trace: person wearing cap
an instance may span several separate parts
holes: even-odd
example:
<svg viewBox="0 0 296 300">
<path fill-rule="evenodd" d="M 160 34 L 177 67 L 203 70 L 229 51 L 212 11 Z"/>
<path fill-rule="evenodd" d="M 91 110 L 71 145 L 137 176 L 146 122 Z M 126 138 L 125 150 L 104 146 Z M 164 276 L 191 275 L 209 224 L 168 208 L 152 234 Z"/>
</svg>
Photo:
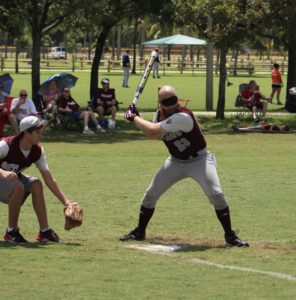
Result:
<svg viewBox="0 0 296 300">
<path fill-rule="evenodd" d="M 159 73 L 159 63 L 160 65 L 159 55 L 158 48 L 156 48 L 154 49 L 155 53 L 154 54 L 155 58 L 153 66 L 153 77 L 154 79 L 156 74 L 157 78 L 160 78 Z"/>
<path fill-rule="evenodd" d="M 117 102 L 115 94 L 115 90 L 110 88 L 110 80 L 107 78 L 105 78 L 101 80 L 102 88 L 99 88 L 98 91 L 96 98 L 95 109 L 99 116 L 100 121 L 101 120 L 105 117 L 103 116 L 107 116 L 111 115 L 111 121 L 110 126 L 111 128 L 115 128 L 116 124 L 116 114 L 118 106 L 118 102 Z"/>
<path fill-rule="evenodd" d="M 4 236 L 4 240 L 11 243 L 24 243 L 28 241 L 21 235 L 18 225 L 19 217 L 21 208 L 30 194 L 32 195 L 32 202 L 38 221 L 40 228 L 36 239 L 41 242 L 50 241 L 57 242 L 61 241 L 57 234 L 49 227 L 42 183 L 38 178 L 23 174 L 24 170 L 28 168 L 34 163 L 41 174 L 46 185 L 64 206 L 69 201 L 63 192 L 50 170 L 47 163 L 44 149 L 39 143 L 42 136 L 43 122 L 35 116 L 27 116 L 22 119 L 20 123 L 20 134 L 3 138 L 0 142 L 0 202 L 8 204 L 8 227 Z"/>
<path fill-rule="evenodd" d="M 122 59 L 122 63 L 124 74 L 123 82 L 122 87 L 128 88 L 128 82 L 130 70 L 130 62 L 129 53 L 129 49 L 127 49 L 123 54 Z"/>
<path fill-rule="evenodd" d="M 68 87 L 64 87 L 62 94 L 58 97 L 57 101 L 57 108 L 59 113 L 63 115 L 69 116 L 73 118 L 78 120 L 83 119 L 84 123 L 84 128 L 82 133 L 85 134 L 94 134 L 94 132 L 88 127 L 89 121 L 89 120 L 95 125 L 97 133 L 103 133 L 106 131 L 99 125 L 94 113 L 88 110 L 81 110 L 79 104 L 73 99 L 71 95 L 70 90 Z"/>
<path fill-rule="evenodd" d="M 202 187 L 209 201 L 214 207 L 217 217 L 223 228 L 226 245 L 239 247 L 250 245 L 246 241 L 239 239 L 231 225 L 230 214 L 228 202 L 221 189 L 220 183 L 216 168 L 216 161 L 214 155 L 207 150 L 207 144 L 195 117 L 192 111 L 179 105 L 176 91 L 173 87 L 166 85 L 159 90 L 158 97 L 159 107 L 152 122 L 142 119 L 134 106 L 130 106 L 130 108 L 125 115 L 126 119 L 133 122 L 147 137 L 152 138 L 161 137 L 170 154 L 163 165 L 154 177 L 143 197 L 140 210 L 138 226 L 129 233 L 120 238 L 121 241 L 136 240 L 145 240 L 146 236 L 146 228 L 154 212 L 158 200 L 172 185 L 186 178 L 191 178 Z"/>
<path fill-rule="evenodd" d="M 23 118 L 27 116 L 33 115 L 37 116 L 37 111 L 34 103 L 32 99 L 28 98 L 27 91 L 23 89 L 21 91 L 20 89 L 19 97 L 13 99 L 11 104 L 10 113 L 10 121 L 13 128 L 18 135 L 19 131 L 18 125 Z"/>
</svg>

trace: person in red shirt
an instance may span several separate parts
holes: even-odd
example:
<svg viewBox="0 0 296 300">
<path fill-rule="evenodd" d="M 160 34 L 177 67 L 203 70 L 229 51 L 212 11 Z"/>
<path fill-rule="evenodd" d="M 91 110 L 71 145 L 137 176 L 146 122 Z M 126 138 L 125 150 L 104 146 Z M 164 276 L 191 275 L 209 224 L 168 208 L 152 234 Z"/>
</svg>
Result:
<svg viewBox="0 0 296 300">
<path fill-rule="evenodd" d="M 273 66 L 272 75 L 271 73 L 272 81 L 272 87 L 271 100 L 271 104 L 275 93 L 276 95 L 277 103 L 278 105 L 282 105 L 281 101 L 280 100 L 280 95 L 281 89 L 283 86 L 282 78 L 281 77 L 281 73 L 279 69 L 279 64 L 275 63 Z"/>
<path fill-rule="evenodd" d="M 243 101 L 244 105 L 245 106 L 252 111 L 252 114 L 253 118 L 256 122 L 261 120 L 257 118 L 256 114 L 258 109 L 262 109 L 262 118 L 265 119 L 267 111 L 268 103 L 270 100 L 270 98 L 268 98 L 262 94 L 259 90 L 259 88 L 255 80 L 251 80 L 249 83 L 248 87 L 241 92 L 240 95 Z"/>
</svg>

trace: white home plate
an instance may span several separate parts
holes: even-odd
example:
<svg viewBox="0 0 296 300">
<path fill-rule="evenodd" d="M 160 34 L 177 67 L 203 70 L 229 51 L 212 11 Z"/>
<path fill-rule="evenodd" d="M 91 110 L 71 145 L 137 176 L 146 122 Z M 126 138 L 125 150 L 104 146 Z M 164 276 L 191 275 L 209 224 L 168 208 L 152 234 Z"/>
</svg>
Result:
<svg viewBox="0 0 296 300">
<path fill-rule="evenodd" d="M 141 250 L 143 250 L 151 252 L 174 252 L 174 251 L 182 249 L 182 247 L 178 245 L 170 245 L 152 244 L 148 244 L 144 245 L 129 245 L 128 248 L 136 249 Z"/>
</svg>

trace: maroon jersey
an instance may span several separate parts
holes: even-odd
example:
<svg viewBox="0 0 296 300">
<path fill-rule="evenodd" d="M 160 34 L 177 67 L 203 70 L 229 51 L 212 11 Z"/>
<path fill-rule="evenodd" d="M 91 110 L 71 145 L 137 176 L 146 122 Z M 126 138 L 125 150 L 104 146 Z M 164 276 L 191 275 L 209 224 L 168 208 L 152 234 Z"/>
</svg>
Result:
<svg viewBox="0 0 296 300">
<path fill-rule="evenodd" d="M 6 157 L 2 159 L 0 159 L 0 165 L 1 169 L 8 171 L 12 171 L 19 174 L 21 173 L 21 171 L 31 166 L 34 162 L 38 161 L 41 156 L 42 152 L 42 150 L 41 146 L 37 145 L 33 145 L 27 158 L 25 157 L 21 151 L 20 146 L 20 136 L 10 136 L 2 139 L 6 142 L 9 147 L 9 149 L 8 153 Z"/>
<path fill-rule="evenodd" d="M 113 89 L 108 89 L 107 93 L 106 91 L 105 91 L 101 88 L 98 89 L 97 99 L 100 98 L 101 100 L 101 101 L 105 102 L 110 101 L 114 99 L 116 99 L 115 96 L 115 90 Z"/>
<path fill-rule="evenodd" d="M 163 136 L 163 140 L 169 151 L 172 156 L 178 159 L 183 160 L 187 160 L 198 156 L 197 152 L 205 148 L 206 147 L 206 143 L 205 139 L 195 118 L 192 112 L 184 107 L 179 108 L 179 112 L 189 114 L 193 121 L 193 127 L 191 131 L 187 132 L 177 131 L 173 133 L 169 132 Z"/>
<path fill-rule="evenodd" d="M 64 109 L 68 107 L 69 108 L 74 112 L 75 111 L 79 111 L 79 105 L 71 96 L 67 99 L 61 95 L 57 100 L 57 106 Z"/>
</svg>

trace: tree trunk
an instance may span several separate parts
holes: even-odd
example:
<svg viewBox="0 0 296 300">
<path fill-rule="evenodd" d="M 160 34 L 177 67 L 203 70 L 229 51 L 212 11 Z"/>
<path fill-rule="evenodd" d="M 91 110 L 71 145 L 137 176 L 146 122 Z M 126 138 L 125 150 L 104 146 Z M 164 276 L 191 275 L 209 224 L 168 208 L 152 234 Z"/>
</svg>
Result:
<svg viewBox="0 0 296 300">
<path fill-rule="evenodd" d="M 32 67 L 32 72 L 31 76 L 32 84 L 32 98 L 34 101 L 36 106 L 39 106 L 38 100 L 38 96 L 37 92 L 39 88 L 40 84 L 40 57 L 41 43 L 41 39 L 42 35 L 40 30 L 32 27 L 32 61 L 31 59 Z"/>
<path fill-rule="evenodd" d="M 296 80 L 296 43 L 293 39 L 289 40 L 288 51 L 288 71 L 287 75 L 286 92 L 286 98 L 289 94 L 289 90 L 290 88 L 295 86 Z"/>
<path fill-rule="evenodd" d="M 16 47 L 15 62 L 15 73 L 17 73 L 18 75 L 19 71 L 19 61 L 20 45 L 20 38 L 18 37 L 16 41 Z"/>
<path fill-rule="evenodd" d="M 133 39 L 133 64 L 131 73 L 134 74 L 136 74 L 136 50 L 137 34 L 138 21 L 136 18 L 134 26 Z"/>
<path fill-rule="evenodd" d="M 103 27 L 101 32 L 97 39 L 96 44 L 95 52 L 92 64 L 91 72 L 90 89 L 90 98 L 92 98 L 95 94 L 98 86 L 99 72 L 99 67 L 106 39 L 110 30 L 112 26 L 110 25 L 103 24 Z"/>
<path fill-rule="evenodd" d="M 221 50 L 220 55 L 220 67 L 219 86 L 218 99 L 216 117 L 218 119 L 224 119 L 225 101 L 225 93 L 226 73 L 226 61 L 227 49 L 226 45 L 223 45 L 220 50 Z"/>
<path fill-rule="evenodd" d="M 233 76 L 237 76 L 237 69 L 238 55 L 239 52 L 236 48 L 235 52 L 234 61 L 233 72 Z"/>
<path fill-rule="evenodd" d="M 121 49 L 121 26 L 119 25 L 117 25 L 117 61 L 120 61 Z"/>
</svg>

